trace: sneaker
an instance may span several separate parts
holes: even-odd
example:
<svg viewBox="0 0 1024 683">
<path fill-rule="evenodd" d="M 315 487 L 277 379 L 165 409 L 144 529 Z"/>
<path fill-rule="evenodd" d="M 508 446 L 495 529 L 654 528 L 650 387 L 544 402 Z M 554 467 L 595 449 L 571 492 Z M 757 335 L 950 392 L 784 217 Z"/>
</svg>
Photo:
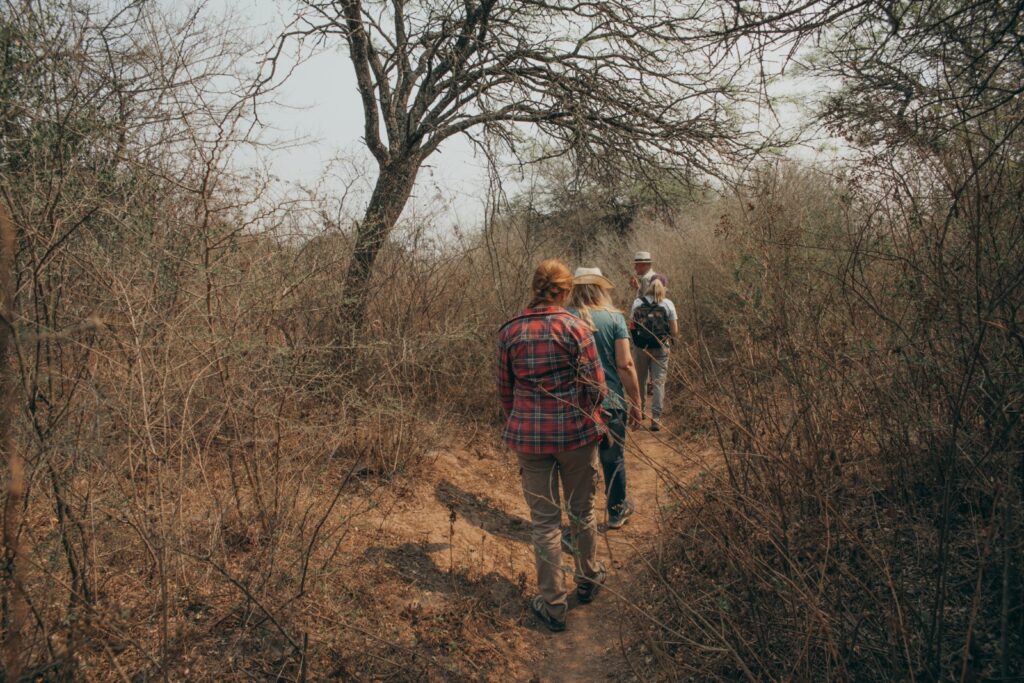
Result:
<svg viewBox="0 0 1024 683">
<path fill-rule="evenodd" d="M 540 595 L 536 595 L 531 602 L 531 608 L 535 616 L 552 632 L 560 632 L 565 630 L 566 626 L 565 621 L 556 619 L 547 612 L 545 599 Z"/>
<path fill-rule="evenodd" d="M 621 505 L 621 508 L 617 514 L 611 514 L 606 526 L 610 529 L 619 529 L 625 524 L 635 511 L 635 506 L 628 500 Z"/>
<path fill-rule="evenodd" d="M 585 604 L 590 603 L 594 598 L 599 590 L 603 585 L 606 579 L 606 572 L 602 566 L 598 571 L 597 575 L 592 579 L 581 582 L 577 587 L 577 597 L 580 603 Z"/>
<path fill-rule="evenodd" d="M 566 527 L 561 530 L 561 543 L 564 551 L 571 554 L 575 553 L 575 548 L 571 536 L 570 528 Z"/>
<path fill-rule="evenodd" d="M 652 419 L 650 430 L 652 432 L 657 432 L 661 430 L 660 423 L 657 419 Z"/>
</svg>

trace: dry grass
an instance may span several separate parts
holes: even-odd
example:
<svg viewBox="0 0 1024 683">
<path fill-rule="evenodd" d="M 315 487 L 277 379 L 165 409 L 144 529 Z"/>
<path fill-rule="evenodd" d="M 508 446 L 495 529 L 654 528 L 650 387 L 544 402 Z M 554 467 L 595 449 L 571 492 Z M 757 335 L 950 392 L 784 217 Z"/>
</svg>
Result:
<svg viewBox="0 0 1024 683">
<path fill-rule="evenodd" d="M 390 245 L 372 284 L 375 294 L 365 335 L 345 341 L 333 316 L 347 248 L 343 240 L 300 242 L 234 231 L 211 269 L 199 243 L 168 264 L 161 239 L 136 237 L 154 256 L 124 262 L 90 239 L 70 243 L 64 253 L 85 285 L 64 300 L 66 321 L 91 315 L 103 322 L 82 334 L 47 337 L 43 348 L 62 355 L 42 376 L 59 398 L 22 417 L 16 438 L 32 456 L 23 535 L 31 618 L 23 633 L 30 670 L 52 678 L 184 677 L 226 680 L 372 675 L 414 679 L 486 678 L 505 666 L 492 641 L 523 617 L 516 588 L 467 568 L 439 568 L 419 546 L 374 551 L 361 521 L 399 503 L 435 445 L 491 441 L 499 418 L 490 379 L 494 329 L 522 300 L 521 283 L 538 257 L 560 251 L 555 239 L 524 240 L 522 223 L 509 221 L 481 236 L 425 252 L 399 242 Z M 842 204 L 846 181 L 798 168 L 763 176 L 756 192 L 738 199 L 708 199 L 681 214 L 674 226 L 643 218 L 630 240 L 596 240 L 580 261 L 611 273 L 627 305 L 626 265 L 634 247 L 655 251 L 681 315 L 684 338 L 669 366 L 674 428 L 718 440 L 726 464 L 691 488 L 675 488 L 672 519 L 658 560 L 635 600 L 648 614 L 639 624 L 652 678 L 932 678 L 967 667 L 981 676 L 1020 667 L 1019 618 L 1019 452 L 1013 448 L 1016 425 L 972 397 L 962 403 L 956 458 L 948 452 L 949 387 L 964 386 L 949 322 L 961 301 L 907 288 L 907 277 L 881 249 L 917 249 L 866 216 L 863 206 Z M 411 566 L 447 585 L 445 604 L 418 608 L 406 571 Z M 1016 382 L 1013 345 L 984 348 L 985 381 Z M 382 610 L 379 594 L 403 596 Z M 876 246 L 862 251 L 866 229 Z"/>
<path fill-rule="evenodd" d="M 950 229 L 939 214 L 914 214 L 915 230 L 902 225 L 904 206 L 894 212 L 870 180 L 783 167 L 764 176 L 753 191 L 725 208 L 719 230 L 734 248 L 722 264 L 724 290 L 696 301 L 696 322 L 672 367 L 679 390 L 693 397 L 686 419 L 713 432 L 725 457 L 725 468 L 697 489 L 678 492 L 681 509 L 672 526 L 673 548 L 646 580 L 646 603 L 666 627 L 644 625 L 655 678 L 903 680 L 994 680 L 1024 673 L 1020 547 L 1023 485 L 1018 412 L 1010 406 L 1021 389 L 1022 348 L 1014 334 L 1020 295 L 1020 243 L 1012 235 L 1014 209 L 998 194 L 984 196 L 990 220 L 1007 219 L 1002 227 L 988 226 L 990 241 L 972 246 L 970 222 Z M 938 261 L 930 239 L 943 233 L 948 244 Z M 979 269 L 965 269 L 966 259 L 978 259 Z"/>
</svg>

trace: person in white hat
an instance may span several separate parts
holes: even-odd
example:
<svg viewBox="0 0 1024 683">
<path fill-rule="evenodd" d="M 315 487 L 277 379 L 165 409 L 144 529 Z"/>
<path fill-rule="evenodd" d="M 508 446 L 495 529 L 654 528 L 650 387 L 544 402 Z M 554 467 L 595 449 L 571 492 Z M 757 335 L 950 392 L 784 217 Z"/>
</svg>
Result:
<svg viewBox="0 0 1024 683">
<path fill-rule="evenodd" d="M 637 251 L 634 256 L 634 268 L 635 274 L 630 280 L 630 285 L 636 289 L 635 299 L 645 296 L 649 293 L 651 281 L 656 274 L 652 266 L 652 261 L 650 252 L 646 251 Z"/>
<path fill-rule="evenodd" d="M 608 390 L 602 405 L 602 417 L 607 430 L 599 446 L 599 459 L 603 470 L 607 508 L 607 526 L 611 529 L 620 528 L 634 512 L 634 505 L 628 497 L 625 460 L 625 445 L 628 419 L 637 427 L 642 416 L 640 390 L 630 346 L 630 334 L 625 316 L 613 305 L 609 293 L 614 287 L 598 268 L 579 267 L 574 273 L 572 290 L 567 310 L 579 316 L 593 331 Z"/>
</svg>

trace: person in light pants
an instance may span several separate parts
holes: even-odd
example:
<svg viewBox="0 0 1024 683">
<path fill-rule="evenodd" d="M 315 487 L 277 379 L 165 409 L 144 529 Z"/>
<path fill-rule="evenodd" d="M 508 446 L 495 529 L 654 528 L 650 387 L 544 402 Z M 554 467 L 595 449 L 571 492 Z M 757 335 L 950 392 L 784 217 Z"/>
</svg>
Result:
<svg viewBox="0 0 1024 683">
<path fill-rule="evenodd" d="M 665 396 L 665 387 L 671 343 L 679 334 L 678 318 L 674 304 L 666 295 L 667 291 L 661 279 L 656 276 L 652 281 L 649 295 L 635 299 L 631 308 L 631 316 L 644 304 L 654 304 L 665 309 L 670 325 L 670 336 L 662 341 L 660 345 L 650 348 L 635 347 L 633 351 L 637 376 L 640 387 L 646 387 L 649 375 L 653 385 L 651 405 L 651 431 L 659 431 Z M 647 399 L 646 392 L 642 392 L 642 411 L 645 416 Z"/>
<path fill-rule="evenodd" d="M 596 559 L 594 504 L 597 482 L 597 448 L 606 430 L 599 412 L 607 390 L 593 332 L 583 321 L 563 308 L 573 287 L 573 278 L 566 264 L 553 259 L 542 262 L 534 274 L 531 285 L 533 297 L 528 307 L 503 325 L 498 335 L 497 380 L 499 394 L 506 419 L 501 440 L 517 454 L 525 500 L 529 507 L 539 592 L 529 603 L 536 617 L 552 631 L 565 630 L 568 604 L 561 563 L 561 499 L 563 495 L 570 517 L 572 541 L 579 551 L 575 556 L 576 595 L 580 603 L 589 603 L 605 580 L 605 573 Z"/>
</svg>

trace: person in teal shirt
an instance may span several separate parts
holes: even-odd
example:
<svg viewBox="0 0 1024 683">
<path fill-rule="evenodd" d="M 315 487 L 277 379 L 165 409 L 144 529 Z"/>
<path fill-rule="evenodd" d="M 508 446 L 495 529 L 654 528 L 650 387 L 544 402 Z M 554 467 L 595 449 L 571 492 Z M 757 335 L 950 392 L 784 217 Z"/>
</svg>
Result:
<svg viewBox="0 0 1024 683">
<path fill-rule="evenodd" d="M 593 331 L 608 390 L 602 406 L 602 417 L 608 429 L 599 447 L 599 456 L 604 476 L 608 517 L 607 526 L 612 529 L 620 528 L 636 509 L 628 496 L 624 453 L 628 421 L 638 424 L 642 416 L 640 391 L 630 346 L 630 333 L 623 313 L 616 309 L 608 294 L 614 285 L 596 268 L 581 268 L 575 271 L 568 310 L 585 321 Z"/>
</svg>

